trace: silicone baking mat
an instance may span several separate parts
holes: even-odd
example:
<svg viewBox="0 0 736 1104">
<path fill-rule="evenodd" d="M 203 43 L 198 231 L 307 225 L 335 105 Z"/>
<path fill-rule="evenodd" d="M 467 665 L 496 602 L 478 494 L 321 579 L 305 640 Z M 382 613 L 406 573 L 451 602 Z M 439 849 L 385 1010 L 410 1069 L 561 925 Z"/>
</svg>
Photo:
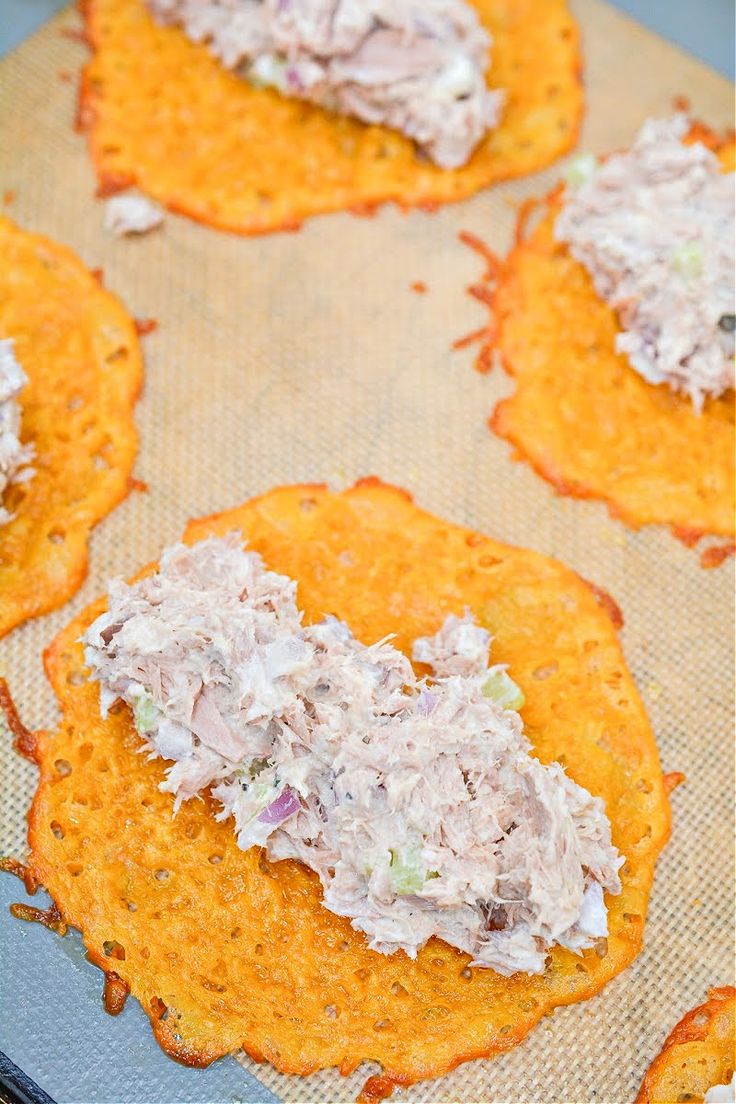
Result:
<svg viewBox="0 0 736 1104">
<path fill-rule="evenodd" d="M 325 481 L 339 488 L 368 473 L 405 486 L 421 505 L 446 518 L 558 557 L 614 594 L 624 612 L 623 644 L 657 733 L 664 769 L 685 771 L 688 780 L 673 796 L 673 837 L 659 863 L 641 957 L 597 998 L 546 1018 L 521 1047 L 492 1062 L 476 1062 L 398 1095 L 411 1101 L 629 1101 L 646 1066 L 682 1012 L 704 999 L 706 987 L 732 979 L 733 907 L 732 562 L 709 572 L 664 529 L 631 532 L 610 518 L 602 505 L 559 498 L 486 429 L 486 416 L 511 385 L 498 371 L 485 378 L 472 371 L 473 350 L 451 352 L 452 340 L 485 323 L 485 313 L 463 290 L 480 272 L 479 258 L 458 243 L 458 230 L 474 231 L 502 253 L 508 248 L 518 201 L 545 191 L 560 169 L 488 190 L 470 201 L 429 214 L 384 209 L 372 220 L 340 215 L 314 219 L 299 232 L 252 239 L 229 236 L 170 215 L 163 229 L 139 240 L 114 241 L 102 229 L 103 212 L 83 139 L 73 131 L 76 73 L 87 51 L 61 32 L 79 20 L 68 10 L 0 64 L 0 187 L 16 194 L 7 212 L 23 225 L 73 246 L 138 317 L 155 318 L 160 328 L 143 340 L 148 374 L 137 417 L 143 441 L 136 471 L 150 491 L 132 494 L 93 534 L 89 580 L 67 608 L 17 630 L 0 643 L 0 662 L 28 726 L 52 725 L 57 712 L 41 668 L 41 649 L 74 612 L 101 591 L 108 576 L 130 572 L 179 536 L 186 519 L 233 505 L 280 482 Z M 139 1010 L 110 1021 L 99 1005 L 100 974 L 82 959 L 78 937 L 61 939 L 11 920 L 4 905 L 0 925 L 3 960 L 0 1046 L 60 1100 L 224 1100 L 353 1101 L 370 1069 L 343 1080 L 334 1071 L 300 1080 L 229 1058 L 205 1072 L 182 1070 L 161 1055 Z M 596 0 L 579 0 L 573 5 L 583 27 L 588 108 L 580 147 L 597 151 L 626 146 L 646 115 L 668 112 L 677 93 L 689 96 L 695 112 L 714 126 L 731 123 L 732 89 L 727 82 Z M 12 753 L 6 732 L 0 746 L 4 797 L 0 825 L 0 854 L 24 852 L 24 815 L 34 787 L 34 769 Z M 2 876 L 2 901 L 22 898 L 21 884 Z M 414 281 L 427 283 L 426 295 L 410 290 Z"/>
</svg>

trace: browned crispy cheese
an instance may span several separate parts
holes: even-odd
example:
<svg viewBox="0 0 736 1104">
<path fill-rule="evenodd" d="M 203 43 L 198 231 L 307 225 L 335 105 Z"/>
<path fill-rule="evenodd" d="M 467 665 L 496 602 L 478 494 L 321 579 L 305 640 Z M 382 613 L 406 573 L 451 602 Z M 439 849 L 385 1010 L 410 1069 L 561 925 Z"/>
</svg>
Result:
<svg viewBox="0 0 736 1104">
<path fill-rule="evenodd" d="M 64 714 L 57 732 L 36 734 L 40 781 L 30 815 L 31 873 L 49 890 L 65 922 L 80 929 L 92 960 L 119 979 L 144 1006 L 161 1047 L 183 1062 L 201 1066 L 238 1047 L 285 1072 L 302 1075 L 333 1065 L 346 1074 L 367 1058 L 381 1063 L 385 1074 L 367 1087 L 375 1099 L 398 1085 L 438 1075 L 470 1058 L 496 1055 L 514 1046 L 553 1008 L 592 997 L 639 952 L 655 860 L 669 833 L 669 808 L 652 731 L 620 649 L 608 610 L 587 583 L 556 561 L 439 520 L 417 508 L 406 493 L 370 478 L 339 495 L 317 484 L 276 489 L 233 510 L 189 524 L 186 542 L 238 530 L 269 567 L 298 579 L 298 602 L 309 622 L 330 613 L 344 619 L 366 644 L 391 633 L 406 652 L 418 635 L 434 632 L 450 612 L 461 614 L 467 606 L 494 636 L 493 662 L 506 662 L 526 696 L 523 718 L 539 758 L 563 762 L 573 778 L 605 801 L 615 843 L 626 857 L 622 894 L 609 900 L 610 936 L 580 957 L 556 947 L 544 975 L 503 977 L 488 969 L 469 969 L 467 956 L 434 939 L 412 961 L 402 952 L 387 957 L 368 949 L 364 936 L 322 906 L 318 878 L 296 862 L 268 863 L 259 850 L 239 851 L 231 824 L 214 821 L 215 802 L 189 801 L 174 818 L 172 795 L 159 792 L 165 764 L 146 760 L 126 706 L 104 721 L 99 717 L 99 688 L 86 680 L 80 635 L 105 606 L 103 599 L 79 615 L 47 649 L 46 668 Z"/>
<path fill-rule="evenodd" d="M 707 1002 L 687 1013 L 670 1034 L 660 1052 L 646 1073 L 635 1104 L 667 1104 L 684 1101 L 702 1102 L 707 1091 L 713 1086 L 730 1083 L 736 1062 L 736 988 L 729 986 L 709 990 Z"/>
<path fill-rule="evenodd" d="M 612 514 L 634 528 L 651 523 L 667 524 L 685 543 L 695 543 L 706 534 L 732 538 L 728 544 L 707 549 L 700 558 L 704 566 L 716 566 L 733 551 L 734 517 L 734 392 L 706 402 L 702 415 L 696 414 L 688 397 L 646 382 L 613 347 L 619 327 L 615 311 L 597 295 L 588 272 L 553 235 L 561 203 L 559 187 L 538 205 L 546 209 L 536 227 L 527 236 L 528 204 L 521 210 L 517 243 L 505 261 L 489 266 L 481 284 L 469 290 L 490 306 L 492 317 L 478 365 L 487 371 L 496 353 L 516 384 L 512 395 L 498 404 L 490 420 L 491 429 L 514 444 L 518 456 L 526 461 L 561 494 L 606 500 Z M 733 167 L 734 147 L 732 141 L 719 147 L 724 168 Z M 714 146 L 716 136 L 696 123 L 691 134 Z M 480 251 L 482 245 L 471 235 L 464 235 L 465 242 Z"/>
<path fill-rule="evenodd" d="M 404 206 L 433 206 L 465 197 L 496 181 L 539 170 L 570 149 L 576 141 L 583 106 L 579 33 L 565 0 L 471 0 L 494 39 L 490 83 L 508 93 L 502 121 L 484 140 L 464 168 L 444 172 L 417 157 L 413 144 L 398 132 L 330 114 L 320 108 L 249 85 L 214 59 L 205 45 L 192 43 L 179 28 L 157 26 L 142 0 L 83 0 L 87 36 L 95 54 L 83 72 L 80 99 L 80 122 L 87 130 L 102 194 L 134 184 L 175 211 L 216 227 L 247 234 L 296 228 L 304 217 L 347 208 L 364 213 L 389 200 Z"/>
<path fill-rule="evenodd" d="M 15 518 L 0 527 L 0 637 L 24 620 L 61 606 L 79 587 L 87 571 L 87 539 L 93 526 L 127 495 L 137 444 L 133 409 L 142 381 L 142 361 L 134 324 L 119 302 L 70 250 L 42 236 L 26 232 L 0 216 L 0 338 L 14 338 L 16 356 L 30 381 L 20 394 L 22 441 L 35 444 L 34 476 L 30 481 L 9 486 L 2 501 Z"/>
</svg>

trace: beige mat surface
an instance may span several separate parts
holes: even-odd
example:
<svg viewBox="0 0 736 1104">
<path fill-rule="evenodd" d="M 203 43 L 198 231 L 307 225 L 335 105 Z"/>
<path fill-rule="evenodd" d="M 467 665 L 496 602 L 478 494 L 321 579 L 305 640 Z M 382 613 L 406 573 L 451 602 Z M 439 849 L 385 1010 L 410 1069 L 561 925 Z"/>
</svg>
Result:
<svg viewBox="0 0 736 1104">
<path fill-rule="evenodd" d="M 707 986 L 733 979 L 733 791 L 732 672 L 733 561 L 709 572 L 665 530 L 630 531 L 609 518 L 602 505 L 558 498 L 484 425 L 494 402 L 510 385 L 498 372 L 482 379 L 472 370 L 473 350 L 450 351 L 453 339 L 485 323 L 485 313 L 463 290 L 480 273 L 479 259 L 456 241 L 459 229 L 472 230 L 501 252 L 509 246 L 517 201 L 546 191 L 557 170 L 486 191 L 471 201 L 427 215 L 386 209 L 372 220 L 339 215 L 313 219 L 299 233 L 249 239 L 222 234 L 171 215 L 160 233 L 122 243 L 106 235 L 83 138 L 74 133 L 75 87 L 69 80 L 85 57 L 84 47 L 59 33 L 78 19 L 67 11 L 0 64 L 0 189 L 17 193 L 7 213 L 30 229 L 45 232 L 74 248 L 139 317 L 154 317 L 160 328 L 144 340 L 148 376 L 137 416 L 143 443 L 135 474 L 150 485 L 148 494 L 134 493 L 93 535 L 90 578 L 67 608 L 18 630 L 0 643 L 0 660 L 27 725 L 50 725 L 57 713 L 41 667 L 41 650 L 73 612 L 99 593 L 110 575 L 130 572 L 180 535 L 185 519 L 233 505 L 280 482 L 326 481 L 339 488 L 371 472 L 408 488 L 421 505 L 448 519 L 556 556 L 613 593 L 624 613 L 623 646 L 654 723 L 665 770 L 683 770 L 688 780 L 673 796 L 673 836 L 658 867 L 642 956 L 594 1001 L 554 1013 L 520 1048 L 493 1062 L 477 1062 L 399 1095 L 414 1101 L 631 1101 L 646 1066 L 682 1012 L 703 1000 Z M 696 113 L 714 126 L 731 122 L 732 91 L 727 82 L 596 0 L 577 0 L 574 6 L 584 30 L 588 108 L 580 147 L 599 151 L 627 144 L 646 114 L 668 112 L 674 95 L 687 94 Z M 12 754 L 6 733 L 0 743 L 3 797 L 0 853 L 24 852 L 24 814 L 34 786 L 34 769 Z M 300 1082 L 254 1066 L 257 1075 L 286 1101 L 353 1100 L 367 1072 L 343 1081 L 335 1072 Z M 409 289 L 418 279 L 428 284 L 424 296 Z"/>
</svg>

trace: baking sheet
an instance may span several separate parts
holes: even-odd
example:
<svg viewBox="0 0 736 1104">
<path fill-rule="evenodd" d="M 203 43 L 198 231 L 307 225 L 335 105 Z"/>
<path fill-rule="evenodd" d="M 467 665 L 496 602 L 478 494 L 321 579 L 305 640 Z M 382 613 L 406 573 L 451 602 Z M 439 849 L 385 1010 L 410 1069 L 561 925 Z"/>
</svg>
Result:
<svg viewBox="0 0 736 1104">
<path fill-rule="evenodd" d="M 52 725 L 57 712 L 39 662 L 42 648 L 70 616 L 101 591 L 109 575 L 129 573 L 179 536 L 186 518 L 231 506 L 278 483 L 323 480 L 339 488 L 371 472 L 409 488 L 421 505 L 448 519 L 556 556 L 613 593 L 625 615 L 623 646 L 654 723 L 665 770 L 684 770 L 688 781 L 673 796 L 673 837 L 658 866 L 642 956 L 598 997 L 547 1018 L 520 1048 L 493 1062 L 477 1062 L 399 1095 L 412 1101 L 624 1101 L 633 1099 L 644 1069 L 682 1012 L 703 1000 L 707 985 L 733 981 L 733 562 L 709 572 L 664 529 L 629 532 L 597 504 L 561 499 L 484 426 L 491 407 L 512 385 L 498 372 L 484 378 L 472 371 L 473 351 L 451 352 L 452 339 L 485 323 L 485 313 L 463 290 L 480 272 L 479 260 L 456 241 L 459 229 L 470 229 L 503 253 L 510 243 L 516 203 L 547 190 L 559 169 L 489 190 L 470 201 L 429 215 L 385 209 L 372 220 L 339 215 L 311 220 L 299 233 L 249 239 L 229 236 L 170 215 L 162 232 L 122 243 L 107 236 L 83 139 L 72 131 L 76 90 L 69 80 L 85 57 L 85 48 L 60 33 L 78 19 L 66 11 L 0 65 L 0 189 L 17 193 L 7 214 L 72 246 L 138 317 L 155 317 L 160 328 L 144 340 L 148 376 L 137 416 L 143 442 L 135 474 L 151 489 L 133 495 L 94 533 L 89 579 L 68 607 L 16 631 L 0 643 L 0 662 L 28 726 Z M 4 907 L 0 916 L 0 1046 L 20 1065 L 36 1062 L 44 1088 L 60 1100 L 266 1100 L 272 1092 L 285 1101 L 353 1101 L 370 1069 L 343 1080 L 333 1072 L 295 1080 L 243 1059 L 243 1070 L 228 1058 L 204 1074 L 181 1070 L 161 1055 L 138 1008 L 113 1021 L 100 1010 L 100 973 L 82 960 L 78 938 L 59 939 L 11 920 Z M 628 144 L 645 115 L 668 112 L 675 94 L 689 95 L 695 112 L 714 126 L 731 123 L 731 85 L 597 0 L 579 0 L 573 5 L 584 30 L 588 110 L 580 148 L 604 150 Z M 5 733 L 0 748 L 5 806 L 0 817 L 0 853 L 24 853 L 24 818 L 36 771 L 12 753 Z M 52 985 L 58 1016 L 37 1016 L 42 984 Z M 2 875 L 3 900 L 23 899 L 20 884 Z M 117 1044 L 115 1081 L 105 1064 Z M 180 1084 L 182 1073 L 199 1080 L 195 1091 Z M 429 286 L 425 296 L 409 290 L 417 279 Z M 83 975 L 86 999 L 71 999 Z"/>
</svg>

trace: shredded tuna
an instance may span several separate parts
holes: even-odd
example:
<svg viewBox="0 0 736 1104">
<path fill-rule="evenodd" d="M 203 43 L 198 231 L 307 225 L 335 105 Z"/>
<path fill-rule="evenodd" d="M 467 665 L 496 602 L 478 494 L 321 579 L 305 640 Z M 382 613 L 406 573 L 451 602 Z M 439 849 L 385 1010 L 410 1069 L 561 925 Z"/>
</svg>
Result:
<svg viewBox="0 0 736 1104">
<path fill-rule="evenodd" d="M 730 1083 L 715 1085 L 705 1093 L 704 1100 L 705 1104 L 736 1104 L 736 1073 L 734 1073 Z"/>
<path fill-rule="evenodd" d="M 164 220 L 164 212 L 160 206 L 143 196 L 127 195 L 117 195 L 107 200 L 104 218 L 104 228 L 117 236 L 124 236 L 132 234 L 144 234 L 161 225 Z"/>
<path fill-rule="evenodd" d="M 17 399 L 23 387 L 27 385 L 28 379 L 15 357 L 13 350 L 14 342 L 10 339 L 0 340 L 0 525 L 12 520 L 13 515 L 2 506 L 2 496 L 9 484 L 27 481 L 34 473 L 32 468 L 27 467 L 35 452 L 32 445 L 22 445 L 20 440 L 21 422 L 21 411 Z"/>
<path fill-rule="evenodd" d="M 734 174 L 722 173 L 717 158 L 701 143 L 683 144 L 689 123 L 683 114 L 668 119 L 646 121 L 629 152 L 610 156 L 600 167 L 589 157 L 577 186 L 571 185 L 566 192 L 564 206 L 556 224 L 556 237 L 567 243 L 573 256 L 588 268 L 597 292 L 616 309 L 623 331 L 617 336 L 616 347 L 648 382 L 655 384 L 667 383 L 673 390 L 688 394 L 699 411 L 706 396 L 718 396 L 733 385 L 735 312 L 734 297 Z"/>
<path fill-rule="evenodd" d="M 242 550 L 238 534 L 166 550 L 157 573 L 133 584 L 111 583 L 108 609 L 85 633 L 86 661 L 100 684 L 103 715 L 119 697 L 132 708 L 136 726 L 151 754 L 171 761 L 161 788 L 176 795 L 175 806 L 209 786 L 222 805 L 221 818 L 233 817 L 240 847 L 263 846 L 272 860 L 298 859 L 319 874 L 325 907 L 349 919 L 376 951 L 416 953 L 432 935 L 472 955 L 472 963 L 504 973 L 543 971 L 548 949 L 556 943 L 580 952 L 608 933 L 604 891 L 618 894 L 621 859 L 613 845 L 603 803 L 571 780 L 559 764 L 543 765 L 531 755 L 520 716 L 486 695 L 499 668 L 487 668 L 490 636 L 469 617 L 449 617 L 435 636 L 417 640 L 415 654 L 437 664 L 432 679 L 418 679 L 408 658 L 385 640 L 366 647 L 333 616 L 305 627 L 296 603 L 296 582 L 265 569 L 259 555 Z"/>
<path fill-rule="evenodd" d="M 273 87 L 284 94 L 306 99 L 333 111 L 354 116 L 367 123 L 385 125 L 409 135 L 440 167 L 453 168 L 463 165 L 487 130 L 497 124 L 503 100 L 502 92 L 488 90 L 484 75 L 488 65 L 490 38 L 480 24 L 473 8 L 460 0 L 342 0 L 148 0 L 159 21 L 181 25 L 191 40 L 209 43 L 210 49 L 227 68 L 237 69 L 254 84 Z"/>
</svg>

